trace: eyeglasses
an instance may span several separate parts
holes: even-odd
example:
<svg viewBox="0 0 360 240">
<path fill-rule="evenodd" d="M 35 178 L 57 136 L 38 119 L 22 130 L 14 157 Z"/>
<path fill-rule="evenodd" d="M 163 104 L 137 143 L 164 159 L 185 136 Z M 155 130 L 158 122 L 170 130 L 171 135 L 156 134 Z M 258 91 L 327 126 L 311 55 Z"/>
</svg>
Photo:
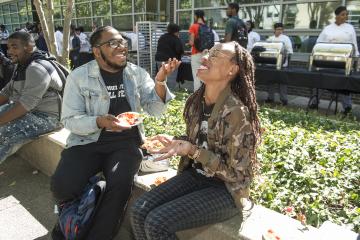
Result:
<svg viewBox="0 0 360 240">
<path fill-rule="evenodd" d="M 119 48 L 120 47 L 127 48 L 128 46 L 128 42 L 126 40 L 122 39 L 111 39 L 111 40 L 101 43 L 97 45 L 96 46 L 96 47 L 100 47 L 106 44 L 108 44 L 109 47 L 113 49 Z"/>
<path fill-rule="evenodd" d="M 235 60 L 234 57 L 229 54 L 227 54 L 223 52 L 219 49 L 212 49 L 210 50 L 207 49 L 203 50 L 202 54 L 204 55 L 202 56 L 207 56 L 210 61 L 215 58 L 221 57 L 221 55 L 224 56 L 229 57 L 230 61 L 234 61 Z"/>
</svg>

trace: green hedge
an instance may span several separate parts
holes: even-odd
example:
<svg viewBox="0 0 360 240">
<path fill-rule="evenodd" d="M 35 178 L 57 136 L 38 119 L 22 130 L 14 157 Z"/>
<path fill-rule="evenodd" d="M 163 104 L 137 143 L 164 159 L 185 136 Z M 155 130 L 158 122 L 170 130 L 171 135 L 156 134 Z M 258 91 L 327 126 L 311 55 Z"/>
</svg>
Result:
<svg viewBox="0 0 360 240">
<path fill-rule="evenodd" d="M 291 216 L 305 216 L 307 224 L 317 227 L 327 220 L 340 224 L 344 224 L 358 233 L 360 225 L 360 123 L 353 121 L 341 121 L 324 117 L 315 113 L 305 114 L 304 110 L 293 110 L 286 108 L 274 109 L 263 106 L 258 110 L 264 132 L 261 145 L 258 150 L 258 158 L 261 167 L 252 189 L 252 196 L 256 203 Z M 169 105 L 168 110 L 162 118 L 158 119 L 151 117 L 145 118 L 146 135 L 150 136 L 160 133 L 166 133 L 172 135 L 183 135 L 185 128 L 182 113 L 188 93 L 179 91 L 175 100 Z M 177 159 L 173 159 L 171 164 L 176 165 Z"/>
</svg>

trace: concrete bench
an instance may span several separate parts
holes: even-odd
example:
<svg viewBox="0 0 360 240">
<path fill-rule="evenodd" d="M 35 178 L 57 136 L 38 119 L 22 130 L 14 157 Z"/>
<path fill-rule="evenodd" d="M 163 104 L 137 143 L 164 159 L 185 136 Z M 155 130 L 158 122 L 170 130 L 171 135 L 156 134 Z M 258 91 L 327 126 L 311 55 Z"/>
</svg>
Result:
<svg viewBox="0 0 360 240">
<path fill-rule="evenodd" d="M 320 240 L 324 239 L 360 240 L 358 235 L 339 226 L 328 222 L 318 229 L 311 227 L 306 228 L 298 221 L 279 213 L 261 206 L 255 205 L 250 214 L 242 221 L 241 216 L 236 216 L 224 222 L 178 232 L 177 235 L 180 240 L 233 240 L 237 239 L 256 240 L 262 240 L 262 234 L 271 229 L 283 239 L 296 240 L 307 240 L 313 239 Z M 65 129 L 44 136 L 22 147 L 17 153 L 22 158 L 27 160 L 35 167 L 48 176 L 52 175 L 60 159 L 60 152 L 64 149 L 67 137 L 69 136 L 69 131 Z M 157 177 L 163 176 L 169 179 L 176 175 L 176 170 L 170 169 L 166 172 L 154 173 L 135 177 L 135 189 L 129 204 L 130 204 L 144 192 L 150 190 L 154 183 Z M 122 240 L 129 239 L 133 239 L 129 219 L 129 211 L 125 216 L 124 224 L 118 235 Z M 331 229 L 336 229 L 336 234 L 329 234 Z"/>
</svg>

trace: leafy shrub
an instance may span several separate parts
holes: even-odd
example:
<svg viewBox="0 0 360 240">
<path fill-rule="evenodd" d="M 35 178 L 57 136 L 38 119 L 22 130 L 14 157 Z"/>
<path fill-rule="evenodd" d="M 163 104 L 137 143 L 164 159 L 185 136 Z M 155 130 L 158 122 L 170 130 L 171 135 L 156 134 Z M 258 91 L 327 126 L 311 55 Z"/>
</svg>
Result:
<svg viewBox="0 0 360 240">
<path fill-rule="evenodd" d="M 295 213 L 291 216 L 298 216 L 309 224 L 316 227 L 320 226 L 324 221 L 329 220 L 335 223 L 345 225 L 358 233 L 360 226 L 360 146 L 360 126 L 359 122 L 340 121 L 312 113 L 307 114 L 302 110 L 292 110 L 287 108 L 279 109 L 273 109 L 262 106 L 259 110 L 259 114 L 264 132 L 261 145 L 258 150 L 258 159 L 261 165 L 260 174 L 255 180 L 252 189 L 252 196 L 256 203 L 262 205 L 279 212 L 287 213 L 287 209 L 293 209 Z M 175 100 L 171 102 L 165 115 L 159 119 L 150 117 L 145 120 L 146 133 L 150 136 L 161 133 L 166 133 L 172 135 L 184 135 L 185 127 L 182 115 L 185 101 L 188 96 L 187 92 L 178 92 Z M 171 164 L 176 165 L 177 160 L 173 159 Z"/>
</svg>

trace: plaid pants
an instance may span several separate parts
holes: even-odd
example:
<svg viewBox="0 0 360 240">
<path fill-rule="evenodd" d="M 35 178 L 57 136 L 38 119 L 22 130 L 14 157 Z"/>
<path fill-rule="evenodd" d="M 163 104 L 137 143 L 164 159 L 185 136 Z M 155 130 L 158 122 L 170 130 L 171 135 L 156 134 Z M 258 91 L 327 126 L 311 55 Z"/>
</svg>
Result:
<svg viewBox="0 0 360 240">
<path fill-rule="evenodd" d="M 187 229 L 215 223 L 228 219 L 239 213 L 239 209 L 237 209 L 231 195 L 227 190 L 223 182 L 215 178 L 209 178 L 196 172 L 195 169 L 190 169 L 172 178 L 151 191 L 146 193 L 137 200 L 132 207 L 131 212 L 131 223 L 136 240 L 160 240 L 164 239 L 169 240 L 176 239 L 175 232 Z"/>
<path fill-rule="evenodd" d="M 54 117 L 51 117 L 39 112 L 30 112 L 19 118 L 0 126 L 0 164 L 8 157 L 17 151 L 20 147 L 34 139 L 40 135 L 50 132 L 60 126 L 58 119 Z M 13 103 L 0 106 L 0 115 L 13 107 L 14 105 Z"/>
</svg>

